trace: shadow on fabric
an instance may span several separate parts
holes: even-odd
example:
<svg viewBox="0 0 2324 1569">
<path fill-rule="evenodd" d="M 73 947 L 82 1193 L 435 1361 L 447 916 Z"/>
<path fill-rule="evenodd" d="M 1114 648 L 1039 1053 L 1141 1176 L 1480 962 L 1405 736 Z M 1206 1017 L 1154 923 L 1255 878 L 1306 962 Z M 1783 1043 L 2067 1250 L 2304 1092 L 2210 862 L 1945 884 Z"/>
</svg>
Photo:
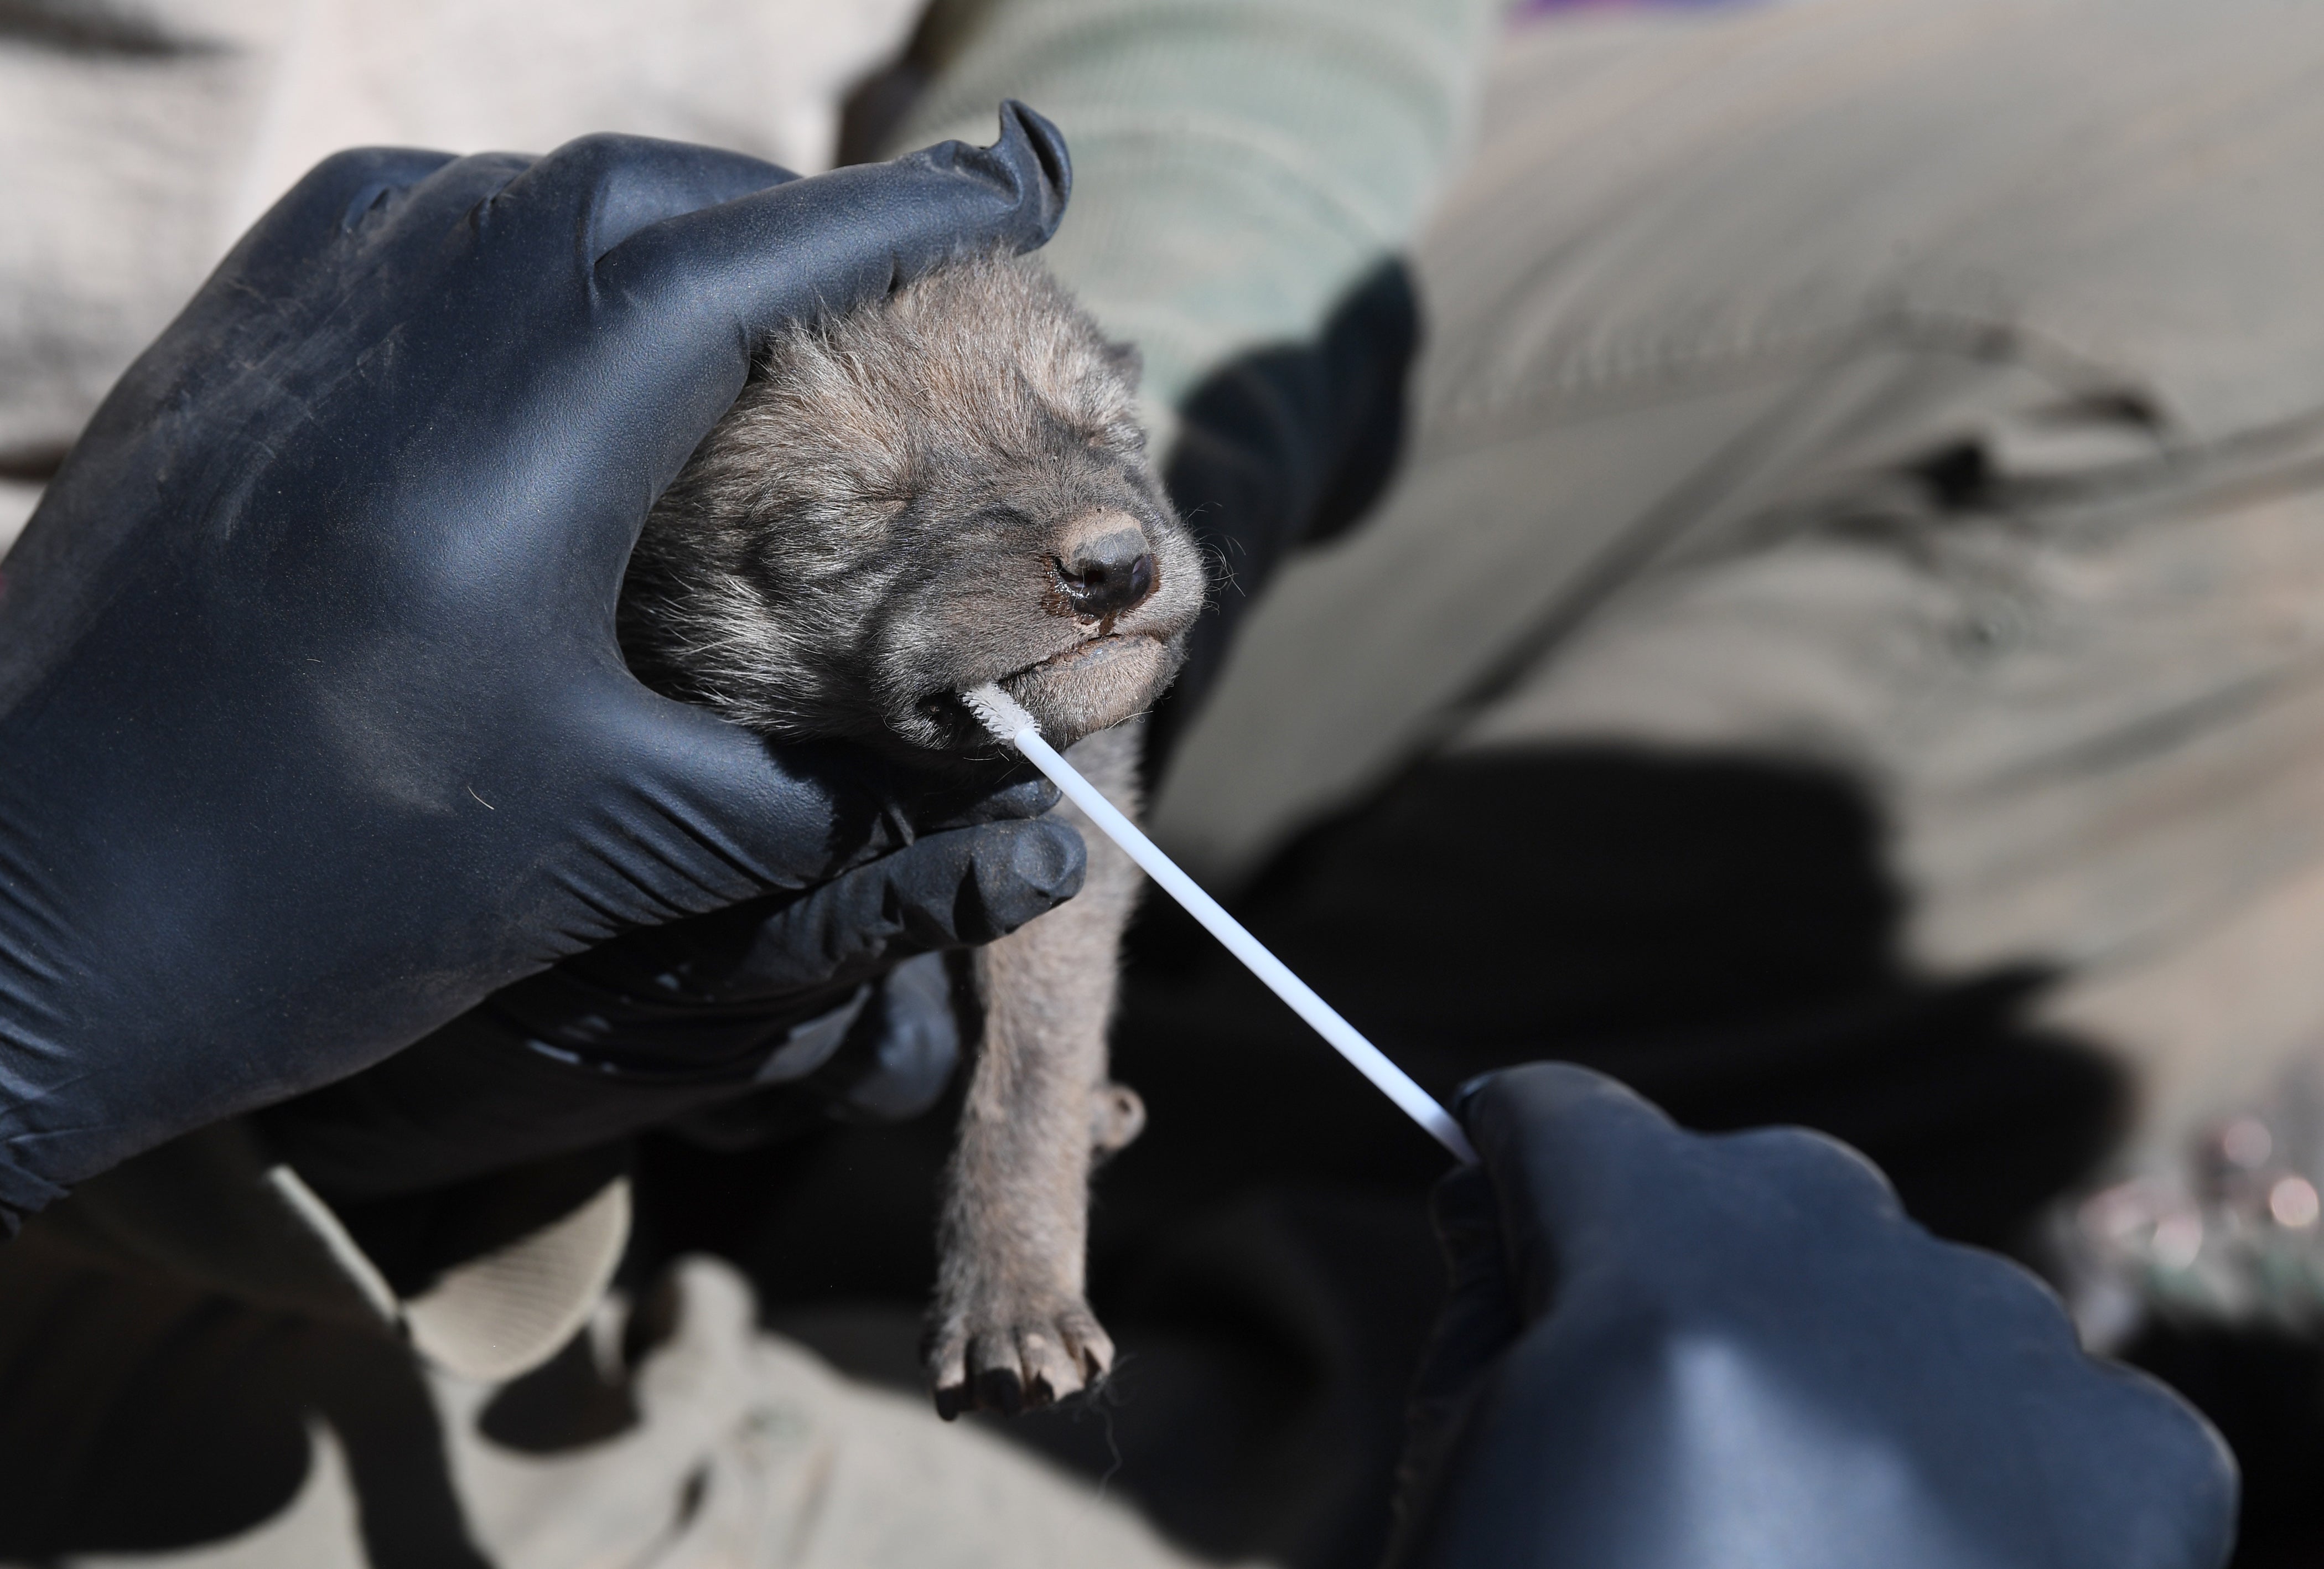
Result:
<svg viewBox="0 0 2324 1569">
<path fill-rule="evenodd" d="M 2023 1022 L 2044 976 L 2032 965 L 1937 983 L 1908 973 L 1897 951 L 1904 901 L 1884 868 L 1882 826 L 1857 787 L 1835 773 L 1772 762 L 1580 746 L 1452 757 L 1425 764 L 1360 809 L 1307 832 L 1254 881 L 1237 909 L 1256 934 L 1435 1094 L 1448 1097 L 1472 1074 L 1545 1056 L 1580 1062 L 1621 1079 L 1697 1130 L 1801 1122 L 1854 1143 L 1886 1170 L 1915 1217 L 1951 1239 L 2007 1249 L 2037 1206 L 2089 1168 L 2114 1134 L 2125 1101 L 2119 1075 L 2091 1048 Z M 1109 1204 L 1140 1204 L 1139 1167 L 1173 1139 L 1201 1137 L 1204 1191 L 1225 1193 L 1263 1175 L 1337 1170 L 1409 1185 L 1442 1164 L 1432 1147 L 1180 913 L 1155 903 L 1143 915 L 1116 1049 L 1118 1072 L 1148 1098 L 1157 1134 L 1122 1158 Z"/>
<path fill-rule="evenodd" d="M 39 1564 L 78 1554 L 153 1552 L 213 1543 L 276 1518 L 296 1496 L 314 1461 L 309 1425 L 327 1426 L 340 1443 L 360 1505 L 358 1526 L 366 1559 L 376 1569 L 484 1569 L 453 1487 L 444 1436 L 419 1372 L 406 1348 L 385 1337 L 255 1308 L 154 1276 L 131 1278 L 88 1264 L 30 1230 L 0 1251 L 0 1562 Z"/>
<path fill-rule="evenodd" d="M 1237 913 L 1315 987 L 1440 1096 L 1488 1068 L 1554 1056 L 1620 1076 L 1698 1129 L 1803 1122 L 1857 1144 L 1888 1170 L 1912 1212 L 1943 1235 L 2001 1246 L 2104 1149 L 2123 1104 L 2121 1084 L 2094 1052 L 2022 1022 L 2039 974 L 2015 970 L 1941 985 L 1908 974 L 1895 953 L 1903 901 L 1883 869 L 1880 825 L 1853 787 L 1831 775 L 1762 763 L 1574 748 L 1434 762 L 1293 845 L 1238 901 Z M 1443 1155 L 1176 911 L 1150 900 L 1131 939 L 1114 1071 L 1148 1101 L 1149 1131 L 1099 1176 L 1093 1223 L 1093 1298 L 1123 1354 L 1112 1388 L 1096 1403 L 996 1426 L 1134 1500 L 1180 1542 L 1216 1555 L 1259 1555 L 1302 1569 L 1372 1569 L 1383 1549 L 1406 1393 L 1443 1285 L 1425 1206 Z M 739 1158 L 650 1139 L 640 1168 L 650 1259 L 706 1248 L 746 1261 L 775 1324 L 858 1374 L 917 1389 L 916 1323 L 934 1271 L 934 1194 L 957 1111 L 956 1097 L 902 1128 L 839 1130 Z"/>
</svg>

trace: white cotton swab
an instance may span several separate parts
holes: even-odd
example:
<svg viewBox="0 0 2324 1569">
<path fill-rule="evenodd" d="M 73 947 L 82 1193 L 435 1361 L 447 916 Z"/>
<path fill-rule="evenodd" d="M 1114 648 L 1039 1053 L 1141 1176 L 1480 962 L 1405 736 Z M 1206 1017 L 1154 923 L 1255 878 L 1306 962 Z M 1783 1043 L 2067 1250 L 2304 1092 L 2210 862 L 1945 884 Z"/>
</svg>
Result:
<svg viewBox="0 0 2324 1569">
<path fill-rule="evenodd" d="M 995 683 L 962 694 L 969 708 L 995 736 L 1014 746 L 1052 780 L 1093 821 L 1256 975 L 1396 1104 L 1463 1163 L 1475 1164 L 1478 1156 L 1459 1123 L 1432 1097 L 1314 992 L 1179 868 L 1040 735 L 1037 722 Z"/>
</svg>

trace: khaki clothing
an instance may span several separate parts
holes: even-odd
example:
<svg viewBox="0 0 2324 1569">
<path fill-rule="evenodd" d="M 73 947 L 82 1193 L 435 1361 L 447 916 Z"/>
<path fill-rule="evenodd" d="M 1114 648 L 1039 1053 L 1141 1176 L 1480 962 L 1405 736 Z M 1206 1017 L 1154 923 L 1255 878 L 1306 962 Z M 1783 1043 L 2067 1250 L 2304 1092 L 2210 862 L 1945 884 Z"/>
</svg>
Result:
<svg viewBox="0 0 2324 1569">
<path fill-rule="evenodd" d="M 133 357 L 161 331 L 235 239 L 308 169 L 333 151 L 362 144 L 542 152 L 585 132 L 622 131 L 727 146 L 808 171 L 831 163 L 840 98 L 853 81 L 899 44 L 918 8 L 915 0 L 689 0 L 641 27 L 637 8 L 611 0 L 568 0 L 550 7 L 508 0 L 163 0 L 131 7 L 51 0 L 0 19 L 0 195 L 12 217 L 0 237 L 0 550 L 32 504 L 28 471 L 60 454 Z"/>
<path fill-rule="evenodd" d="M 116 1288 L 32 1232 L 0 1277 L 0 1344 L 12 1398 L 48 1397 L 82 1419 L 53 1425 L 45 1454 L 10 1455 L 23 1511 L 110 1484 L 124 1522 L 202 1540 L 189 1549 L 76 1552 L 39 1561 L 85 1565 L 168 1564 L 190 1569 L 432 1569 L 486 1564 L 503 1569 L 728 1569 L 1117 1565 L 1136 1569 L 1194 1563 L 1089 1481 L 1053 1469 L 991 1434 L 939 1421 L 923 1398 L 853 1383 L 756 1325 L 750 1288 L 730 1268 L 704 1259 L 683 1263 L 648 1306 L 665 1330 L 632 1366 L 622 1360 L 625 1314 L 611 1303 L 567 1355 L 516 1385 L 478 1382 L 412 1361 L 392 1343 L 146 1282 L 127 1312 Z M 187 1483 L 217 1489 L 204 1500 L 155 1502 Z M 28 1372 L 26 1334 L 38 1334 L 37 1372 Z"/>
<path fill-rule="evenodd" d="M 1415 267 L 1428 321 L 1409 454 L 1395 494 L 1354 534 L 1297 560 L 1268 591 L 1157 795 L 1157 833 L 1200 875 L 1235 887 L 1299 833 L 1428 759 L 1512 757 L 1588 743 L 1823 768 L 1864 789 L 1886 827 L 1886 863 L 1907 901 L 1906 960 L 1937 978 L 2024 964 L 2056 973 L 2043 1011 L 2133 1068 L 2142 1141 L 2126 1159 L 2159 1158 L 2324 1039 L 2324 496 L 2315 463 L 2324 453 L 2324 226 L 2312 194 L 2324 128 L 2324 16 L 2264 0 L 2190 8 L 2167 0 L 1796 0 L 1697 14 L 1640 9 L 1533 23 L 1494 64 L 1477 161 L 1434 217 Z"/>
</svg>

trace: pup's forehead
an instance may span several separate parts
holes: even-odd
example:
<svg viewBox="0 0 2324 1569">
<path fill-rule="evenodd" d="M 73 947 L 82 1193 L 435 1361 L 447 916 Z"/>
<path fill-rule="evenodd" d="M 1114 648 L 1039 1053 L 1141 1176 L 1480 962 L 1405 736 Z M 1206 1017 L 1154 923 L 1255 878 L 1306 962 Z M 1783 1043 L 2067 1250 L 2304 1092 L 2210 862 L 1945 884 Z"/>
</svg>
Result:
<svg viewBox="0 0 2324 1569">
<path fill-rule="evenodd" d="M 1169 521 L 1154 501 L 1155 488 L 1140 464 L 1076 443 L 1067 449 L 1016 454 L 983 464 L 964 475 L 956 495 L 959 503 L 1005 512 L 1038 525 L 1051 525 L 1101 512 L 1126 514 L 1148 528 Z"/>
</svg>

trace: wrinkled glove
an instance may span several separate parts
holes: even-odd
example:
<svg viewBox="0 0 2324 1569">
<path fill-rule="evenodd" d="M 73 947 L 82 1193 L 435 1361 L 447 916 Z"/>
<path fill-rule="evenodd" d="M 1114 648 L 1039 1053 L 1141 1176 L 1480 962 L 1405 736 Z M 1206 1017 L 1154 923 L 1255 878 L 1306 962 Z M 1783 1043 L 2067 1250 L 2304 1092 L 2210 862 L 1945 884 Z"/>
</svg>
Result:
<svg viewBox="0 0 2324 1569">
<path fill-rule="evenodd" d="M 873 298 L 963 245 L 1040 244 L 1058 221 L 1069 175 L 1055 129 L 1013 105 L 991 150 L 952 145 L 802 181 L 753 159 L 632 137 L 586 137 L 541 159 L 367 150 L 329 159 L 268 213 L 108 398 L 46 495 L 0 578 L 0 1223 L 172 1133 L 331 1081 L 392 1054 L 516 980 L 622 931 L 808 888 L 890 855 L 875 883 L 943 907 L 970 872 L 1030 863 L 1038 874 L 975 899 L 998 930 L 1072 892 L 1081 852 L 1064 826 L 1018 821 L 1040 798 L 918 799 L 900 778 L 838 751 L 782 750 L 640 686 L 621 661 L 613 614 L 631 547 L 654 499 L 740 390 L 755 346 L 779 324 Z M 881 962 L 847 928 L 861 881 L 793 908 L 788 928 L 867 971 Z"/>
<path fill-rule="evenodd" d="M 1394 1563 L 1405 1566 L 1591 1565 L 1592 1569 L 2214 1569 L 2230 1548 L 2237 1491 L 2233 1463 L 2217 1435 L 2172 1393 L 2136 1372 L 2084 1356 L 2055 1298 L 2013 1263 L 1935 1240 L 1904 1218 L 1878 1172 L 1843 1145 L 1798 1130 L 1698 1138 L 1613 1082 L 1569 1065 L 1532 1065 L 1483 1079 L 1462 1108 L 1483 1165 L 1448 1177 L 1439 1193 L 1439 1224 L 1454 1267 L 1454 1291 L 1423 1374 Z"/>
<path fill-rule="evenodd" d="M 844 875 L 805 897 L 777 897 L 620 937 L 508 988 L 390 1059 L 263 1113 L 270 1147 L 334 1204 L 410 1194 L 606 1143 L 648 1128 L 668 1126 L 713 1148 L 737 1149 L 802 1131 L 833 1116 L 853 1121 L 898 1121 L 927 1110 L 947 1087 L 962 1037 L 942 951 L 989 941 L 1056 903 L 1079 886 L 1084 864 L 1077 836 L 950 833 Z"/>
</svg>

